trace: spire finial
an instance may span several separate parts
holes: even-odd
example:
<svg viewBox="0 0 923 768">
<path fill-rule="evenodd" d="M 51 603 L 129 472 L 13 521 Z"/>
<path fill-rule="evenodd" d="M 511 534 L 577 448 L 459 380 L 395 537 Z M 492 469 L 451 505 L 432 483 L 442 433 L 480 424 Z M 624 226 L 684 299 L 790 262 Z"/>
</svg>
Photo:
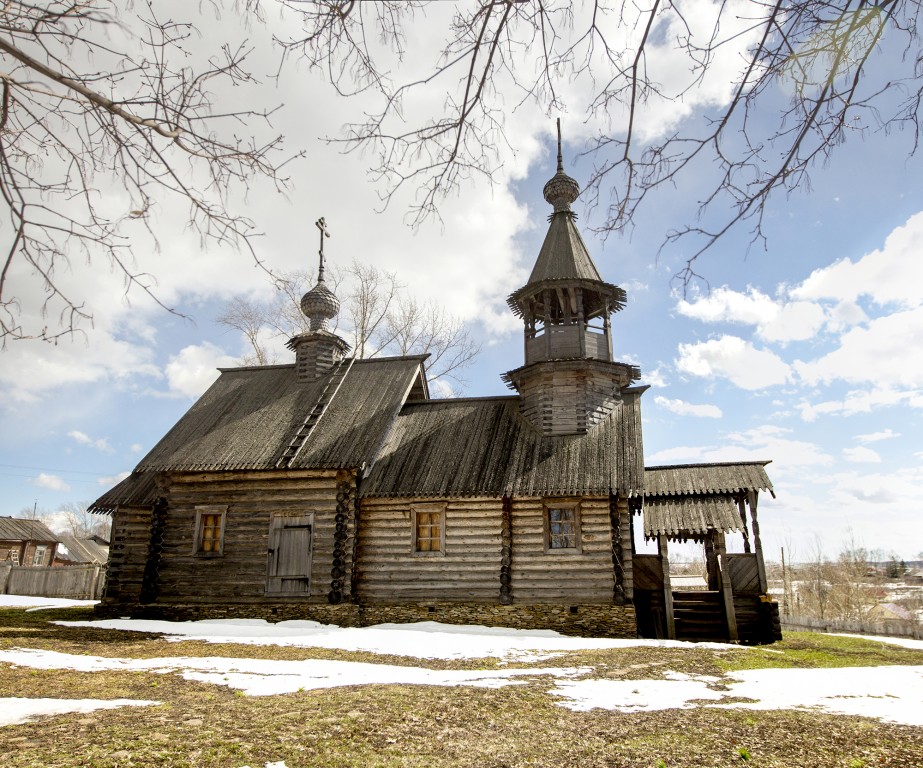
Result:
<svg viewBox="0 0 923 768">
<path fill-rule="evenodd" d="M 316 221 L 316 225 L 320 232 L 319 262 L 318 277 L 318 281 L 319 283 L 324 281 L 324 237 L 330 238 L 330 234 L 326 227 L 326 223 L 323 216 Z"/>
<path fill-rule="evenodd" d="M 561 131 L 561 121 L 558 117 L 557 122 L 557 171 L 554 177 L 547 182 L 543 190 L 546 201 L 553 206 L 555 213 L 565 212 L 569 215 L 574 216 L 570 209 L 570 204 L 576 200 L 580 192 L 578 183 L 564 172 Z"/>
<path fill-rule="evenodd" d="M 557 173 L 563 173 L 563 159 L 562 150 L 561 127 L 561 122 L 560 118 L 557 118 Z"/>
<path fill-rule="evenodd" d="M 327 330 L 328 321 L 338 314 L 340 305 L 338 300 L 331 290 L 326 287 L 324 279 L 324 239 L 331 236 L 327 228 L 325 220 L 322 216 L 315 223 L 319 231 L 320 240 L 318 253 L 319 257 L 319 264 L 317 284 L 302 297 L 301 304 L 302 311 L 310 321 L 310 332 Z"/>
</svg>

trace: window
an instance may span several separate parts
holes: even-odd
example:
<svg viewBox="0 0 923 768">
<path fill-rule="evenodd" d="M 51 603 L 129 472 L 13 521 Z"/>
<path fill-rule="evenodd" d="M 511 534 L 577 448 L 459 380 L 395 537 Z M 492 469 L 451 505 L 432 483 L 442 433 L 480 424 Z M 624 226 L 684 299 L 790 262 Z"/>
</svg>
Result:
<svg viewBox="0 0 923 768">
<path fill-rule="evenodd" d="M 48 549 L 47 545 L 37 545 L 34 551 L 33 562 L 33 566 L 45 566 L 45 560 Z"/>
<path fill-rule="evenodd" d="M 195 533 L 193 553 L 198 556 L 207 557 L 221 556 L 223 552 L 223 544 L 224 526 L 227 508 L 226 506 L 197 506 L 196 511 Z"/>
<path fill-rule="evenodd" d="M 413 541 L 413 553 L 421 555 L 437 555 L 444 554 L 445 514 L 445 504 L 431 504 L 427 505 L 415 505 L 412 509 Z"/>
<path fill-rule="evenodd" d="M 551 501 L 545 503 L 545 551 L 564 551 L 579 552 L 581 548 L 579 505 L 574 501 Z"/>
</svg>

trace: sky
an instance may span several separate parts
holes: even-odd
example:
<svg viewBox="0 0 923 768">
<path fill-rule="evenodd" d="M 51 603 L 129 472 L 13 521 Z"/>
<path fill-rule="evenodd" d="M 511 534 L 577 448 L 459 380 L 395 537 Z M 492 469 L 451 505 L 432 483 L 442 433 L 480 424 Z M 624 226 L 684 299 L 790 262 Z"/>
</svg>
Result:
<svg viewBox="0 0 923 768">
<path fill-rule="evenodd" d="M 173 642 L 191 639 L 220 643 L 336 649 L 413 658 L 463 660 L 476 665 L 479 658 L 536 664 L 527 668 L 463 669 L 439 670 L 426 667 L 323 659 L 289 660 L 222 656 L 208 657 L 114 658 L 23 648 L 0 650 L 0 662 L 36 669 L 74 670 L 86 673 L 133 670 L 181 675 L 184 679 L 229 687 L 247 696 L 268 696 L 346 686 L 399 684 L 495 688 L 523 684 L 532 676 L 547 680 L 547 693 L 561 706 L 580 712 L 595 709 L 636 712 L 706 706 L 760 710 L 797 709 L 869 717 L 910 725 L 923 725 L 920 691 L 923 666 L 842 667 L 827 669 L 741 669 L 720 677 L 664 671 L 659 679 L 596 678 L 593 666 L 553 667 L 556 657 L 579 650 L 638 647 L 688 647 L 688 643 L 664 640 L 585 638 L 566 637 L 552 631 L 457 626 L 431 622 L 346 629 L 309 621 L 268 622 L 242 619 L 178 622 L 119 619 L 115 620 L 56 622 L 68 626 L 84 626 L 158 634 Z M 0 698 L 0 727 L 49 715 L 123 706 L 152 706 L 160 702 L 148 700 L 80 700 Z M 25 605 L 28 599 L 38 608 L 66 602 L 3 595 L 0 604 Z M 701 642 L 695 648 L 747 654 L 748 647 Z M 923 647 L 923 641 L 892 638 L 865 638 L 915 648 Z"/>
<path fill-rule="evenodd" d="M 810 186 L 771 199 L 764 218 L 766 245 L 751 248 L 746 228 L 725 238 L 697 264 L 705 279 L 683 292 L 672 278 L 683 263 L 685 247 L 659 250 L 667 231 L 693 222 L 703 191 L 693 176 L 649 199 L 627 234 L 597 237 L 600 211 L 575 203 L 585 241 L 604 279 L 627 288 L 629 304 L 613 318 L 615 358 L 641 367 L 646 465 L 766 459 L 777 498 L 760 495 L 761 532 L 767 559 L 803 560 L 853 544 L 907 559 L 923 557 L 923 448 L 920 429 L 923 389 L 923 173 L 908 133 L 872 131 L 839 147 L 830 162 L 812 170 Z M 137 268 L 157 276 L 156 296 L 184 316 L 169 314 L 138 292 L 129 292 L 103 261 L 74 258 L 64 278 L 69 288 L 87 299 L 95 320 L 85 333 L 53 345 L 36 341 L 10 342 L 0 355 L 0 515 L 94 500 L 128 472 L 216 378 L 218 366 L 232 366 L 246 351 L 246 340 L 214 322 L 233 296 L 268 299 L 274 289 L 249 254 L 228 248 L 203 248 L 177 203 L 162 199 L 146 216 L 158 242 L 151 241 L 140 223 L 131 231 Z M 484 350 L 453 392 L 473 397 L 509 394 L 499 375 L 522 364 L 522 325 L 507 309 L 504 298 L 525 282 L 546 231 L 549 208 L 540 193 L 555 169 L 554 116 L 525 104 L 505 114 L 511 147 L 498 146 L 502 159 L 492 185 L 473 177 L 440 206 L 441 221 L 408 226 L 409 190 L 384 207 L 369 171 L 371 157 L 324 141 L 362 113 L 363 101 L 339 99 L 320 73 L 296 64 L 275 81 L 267 77 L 252 97 L 261 104 L 281 104 L 272 128 L 286 136 L 286 152 L 305 155 L 287 166 L 294 187 L 282 196 L 258 183 L 230 201 L 250 216 L 264 235 L 256 240 L 257 255 L 274 271 L 316 267 L 316 218 L 325 217 L 332 236 L 324 247 L 331 266 L 358 260 L 395 273 L 420 300 L 435 300 L 466 322 Z M 727 74 L 736 61 L 720 59 L 701 88 L 677 103 L 654 104 L 638 126 L 650 135 L 708 116 L 728 98 Z M 241 25 L 232 11 L 200 27 L 203 53 L 228 40 L 247 40 L 254 48 L 251 64 L 257 72 L 274 72 L 277 60 L 270 36 L 286 19 Z M 562 110 L 565 168 L 583 186 L 592 167 L 580 154 L 599 125 L 581 112 L 581 94 L 575 85 Z M 431 49 L 441 20 L 434 12 L 410 29 L 408 49 Z M 408 102 L 408 115 L 427 111 L 441 93 Z M 24 297 L 36 291 L 26 271 L 19 272 Z M 664 72 L 672 73 L 668 42 L 664 42 Z"/>
</svg>

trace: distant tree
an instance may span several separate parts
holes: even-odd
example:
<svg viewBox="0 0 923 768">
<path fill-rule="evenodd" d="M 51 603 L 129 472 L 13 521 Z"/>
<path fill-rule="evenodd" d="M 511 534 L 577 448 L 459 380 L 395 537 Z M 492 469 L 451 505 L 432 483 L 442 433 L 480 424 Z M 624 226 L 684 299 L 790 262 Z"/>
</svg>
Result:
<svg viewBox="0 0 923 768">
<path fill-rule="evenodd" d="M 35 505 L 21 508 L 17 516 L 23 519 L 34 519 L 40 521 L 58 535 L 68 534 L 78 538 L 87 538 L 94 535 L 98 535 L 108 540 L 110 535 L 112 520 L 110 515 L 92 513 L 88 511 L 89 502 L 67 502 L 61 504 L 55 511 Z"/>
<path fill-rule="evenodd" d="M 91 513 L 88 510 L 89 503 L 85 502 L 76 503 L 72 502 L 63 503 L 58 509 L 57 515 L 60 520 L 58 524 L 57 532 L 70 534 L 76 538 L 87 538 L 97 535 L 109 541 L 112 519 L 110 515 Z"/>
<path fill-rule="evenodd" d="M 328 270 L 328 284 L 341 300 L 340 316 L 333 321 L 333 328 L 345 337 L 358 358 L 388 355 L 429 354 L 427 369 L 429 379 L 449 379 L 463 385 L 462 371 L 474 362 L 481 349 L 463 322 L 435 303 L 421 303 L 408 293 L 406 287 L 391 273 L 355 261 L 343 270 Z M 236 297 L 216 319 L 219 324 L 242 333 L 251 348 L 241 359 L 243 365 L 264 365 L 276 362 L 277 358 L 269 342 L 284 340 L 309 330 L 309 322 L 300 309 L 300 298 L 313 284 L 313 276 L 305 272 L 295 272 L 280 276 L 276 282 L 278 290 L 274 300 L 262 302 Z"/>
</svg>

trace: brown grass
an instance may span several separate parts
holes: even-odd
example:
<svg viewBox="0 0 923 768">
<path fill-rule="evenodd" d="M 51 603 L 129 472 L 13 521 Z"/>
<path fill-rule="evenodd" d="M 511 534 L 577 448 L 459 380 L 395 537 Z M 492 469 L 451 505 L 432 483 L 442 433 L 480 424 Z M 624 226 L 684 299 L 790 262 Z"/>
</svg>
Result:
<svg viewBox="0 0 923 768">
<path fill-rule="evenodd" d="M 791 711 L 757 712 L 703 708 L 630 714 L 600 710 L 573 712 L 557 705 L 549 678 L 525 678 L 523 684 L 497 689 L 412 686 L 361 686 L 251 698 L 223 687 L 184 680 L 179 674 L 135 672 L 81 673 L 21 668 L 0 664 L 0 696 L 157 699 L 160 705 L 43 718 L 31 723 L 0 728 L 0 752 L 5 766 L 211 766 L 238 768 L 285 760 L 286 766 L 505 766 L 697 768 L 752 765 L 790 768 L 898 766 L 918 766 L 923 749 L 923 729 L 886 724 L 870 719 Z M 715 674 L 728 667 L 757 666 L 829 666 L 876 663 L 921 664 L 923 654 L 861 641 L 826 640 L 826 635 L 796 635 L 767 650 L 635 649 L 575 653 L 543 663 L 547 666 L 594 666 L 594 676 L 629 679 L 660 677 L 665 670 Z M 226 656 L 288 659 L 313 658 L 393 662 L 373 655 L 267 646 L 168 643 L 152 635 L 48 625 L 48 618 L 81 618 L 77 615 L 0 611 L 0 648 L 45 648 L 69 653 L 144 658 L 167 656 Z M 398 662 L 443 669 L 446 664 L 396 658 Z M 480 669 L 496 663 L 477 660 L 452 666 Z"/>
</svg>

